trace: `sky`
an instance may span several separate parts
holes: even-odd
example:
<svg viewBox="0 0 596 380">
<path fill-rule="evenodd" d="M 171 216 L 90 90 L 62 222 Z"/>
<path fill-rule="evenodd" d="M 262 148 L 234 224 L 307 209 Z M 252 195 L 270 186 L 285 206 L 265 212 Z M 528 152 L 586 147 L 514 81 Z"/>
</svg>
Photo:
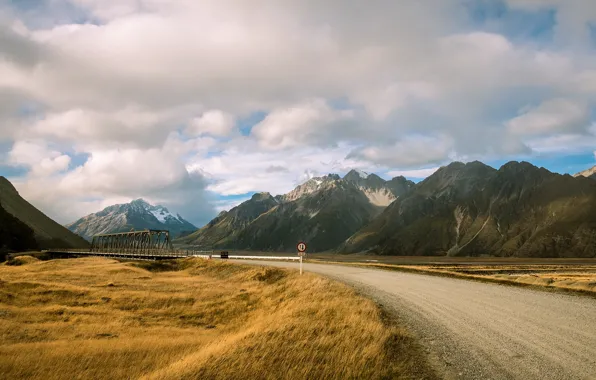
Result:
<svg viewBox="0 0 596 380">
<path fill-rule="evenodd" d="M 401 174 L 417 182 L 448 162 L 479 160 L 497 168 L 509 160 L 525 160 L 555 172 L 572 174 L 596 165 L 596 2 L 580 0 L 374 0 L 366 1 L 346 0 L 235 0 L 10 0 L 0 2 L 0 174 L 10 179 L 25 198 L 60 223 L 68 223 L 110 205 L 139 198 L 165 205 L 200 227 L 218 213 L 248 199 L 255 192 L 285 193 L 310 177 L 332 173 L 344 174 L 354 167 L 388 179 Z"/>
</svg>

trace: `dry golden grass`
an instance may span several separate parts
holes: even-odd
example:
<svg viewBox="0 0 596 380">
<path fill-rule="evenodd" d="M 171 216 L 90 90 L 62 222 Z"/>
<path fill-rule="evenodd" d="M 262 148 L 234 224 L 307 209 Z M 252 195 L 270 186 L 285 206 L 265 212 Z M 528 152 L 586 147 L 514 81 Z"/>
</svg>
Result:
<svg viewBox="0 0 596 380">
<path fill-rule="evenodd" d="M 224 262 L 190 259 L 168 262 L 125 263 L 100 257 L 39 262 L 23 259 L 28 262 L 19 266 L 0 265 L 0 379 L 118 379 L 122 378 L 165 379 L 269 379 L 432 378 L 414 342 L 405 332 L 389 324 L 374 303 L 359 296 L 349 287 L 312 274 L 299 275 L 294 271 L 232 264 Z"/>
</svg>

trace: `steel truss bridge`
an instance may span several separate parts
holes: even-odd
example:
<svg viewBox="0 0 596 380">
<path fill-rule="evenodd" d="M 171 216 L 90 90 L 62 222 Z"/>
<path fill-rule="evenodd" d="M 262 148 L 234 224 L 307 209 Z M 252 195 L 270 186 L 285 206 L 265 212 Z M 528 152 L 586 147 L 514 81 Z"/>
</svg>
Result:
<svg viewBox="0 0 596 380">
<path fill-rule="evenodd" d="M 92 239 L 90 250 L 74 249 L 54 250 L 48 251 L 51 255 L 58 256 L 100 256 L 124 258 L 139 259 L 148 259 L 152 260 L 177 258 L 193 256 L 209 255 L 213 251 L 204 251 L 174 250 L 169 231 L 165 230 L 143 230 L 127 232 L 95 235 Z"/>
<path fill-rule="evenodd" d="M 171 259 L 189 257 L 193 257 L 231 259 L 256 259 L 279 260 L 299 260 L 299 256 L 253 256 L 229 255 L 229 251 L 197 250 L 182 250 L 174 249 L 172 243 L 169 231 L 165 230 L 144 230 L 140 231 L 136 231 L 97 235 L 92 238 L 91 246 L 89 250 L 75 249 L 70 249 L 50 250 L 46 252 L 54 258 L 63 258 L 85 256 L 99 256 L 139 260 L 154 260 Z"/>
<path fill-rule="evenodd" d="M 103 252 L 144 254 L 164 254 L 174 252 L 169 232 L 165 230 L 145 230 L 141 231 L 137 231 L 108 234 L 95 235 L 92 240 L 90 252 L 95 252 L 99 253 Z"/>
</svg>

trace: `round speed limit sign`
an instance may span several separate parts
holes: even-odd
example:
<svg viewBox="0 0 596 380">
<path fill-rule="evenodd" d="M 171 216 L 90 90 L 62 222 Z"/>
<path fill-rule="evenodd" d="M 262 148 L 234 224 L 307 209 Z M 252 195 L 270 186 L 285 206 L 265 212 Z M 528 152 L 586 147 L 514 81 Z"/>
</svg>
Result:
<svg viewBox="0 0 596 380">
<path fill-rule="evenodd" d="M 306 243 L 302 242 L 299 242 L 297 245 L 297 249 L 300 254 L 303 254 L 306 250 L 307 248 Z"/>
</svg>

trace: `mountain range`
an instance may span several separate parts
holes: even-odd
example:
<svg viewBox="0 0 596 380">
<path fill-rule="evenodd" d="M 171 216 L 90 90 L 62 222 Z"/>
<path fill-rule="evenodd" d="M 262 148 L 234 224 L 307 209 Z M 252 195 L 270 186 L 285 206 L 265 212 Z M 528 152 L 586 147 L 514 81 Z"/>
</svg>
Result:
<svg viewBox="0 0 596 380">
<path fill-rule="evenodd" d="M 441 168 L 417 185 L 401 177 L 386 181 L 375 175 L 352 171 L 342 178 L 335 174 L 311 179 L 287 194 L 274 197 L 267 193 L 255 194 L 251 199 L 220 215 L 198 231 L 181 239 L 177 243 L 205 248 L 222 248 L 273 251 L 294 251 L 297 241 L 307 241 L 310 252 L 332 251 L 345 253 L 366 252 L 387 255 L 412 255 L 556 257 L 592 257 L 596 255 L 596 167 L 573 176 L 554 173 L 526 162 L 510 162 L 497 169 L 476 161 L 468 163 L 455 162 Z"/>
<path fill-rule="evenodd" d="M 371 253 L 386 255 L 508 256 L 525 257 L 596 257 L 596 166 L 573 176 L 554 173 L 526 162 L 510 162 L 497 169 L 476 161 L 467 163 L 454 162 L 441 168 L 424 180 L 416 184 L 400 176 L 387 181 L 376 175 L 353 170 L 343 177 L 333 174 L 312 178 L 286 194 L 274 196 L 266 192 L 254 194 L 251 198 L 228 211 L 224 211 L 206 225 L 199 229 L 163 206 L 153 206 L 141 198 L 126 204 L 115 205 L 80 219 L 65 228 L 52 220 L 22 198 L 12 184 L 5 177 L 0 177 L 0 251 L 20 251 L 30 249 L 88 247 L 88 239 L 96 234 L 145 229 L 166 229 L 171 231 L 177 245 L 205 249 L 227 249 L 294 252 L 297 241 L 306 241 L 309 252 Z"/>
<path fill-rule="evenodd" d="M 165 230 L 169 230 L 173 237 L 177 237 L 198 230 L 195 226 L 181 217 L 179 214 L 174 215 L 166 208 L 160 205 L 152 205 L 142 199 L 137 199 L 129 203 L 110 206 L 99 212 L 88 215 L 66 226 L 71 231 L 89 240 L 95 235 L 100 234 L 123 232 L 134 230 L 152 229 Z"/>
<path fill-rule="evenodd" d="M 88 242 L 51 219 L 21 197 L 13 185 L 5 178 L 0 176 L 0 250 L 7 251 L 22 251 L 32 249 L 65 248 L 83 248 L 88 247 Z"/>
<path fill-rule="evenodd" d="M 275 196 L 265 192 L 256 194 L 249 200 L 230 210 L 222 213 L 208 224 L 194 233 L 178 240 L 177 243 L 194 246 L 202 249 L 221 248 L 274 251 L 294 251 L 297 242 L 301 240 L 308 241 L 310 251 L 325 251 L 336 247 L 377 216 L 390 204 L 413 187 L 414 183 L 399 176 L 387 182 L 376 175 L 352 170 L 342 178 L 336 174 L 312 178 L 287 194 Z"/>
<path fill-rule="evenodd" d="M 344 252 L 360 252 L 365 251 L 389 255 L 423 255 L 474 256 L 484 254 L 496 256 L 543 257 L 593 257 L 596 253 L 596 180 L 582 176 L 560 175 L 524 162 L 509 162 L 497 170 L 477 161 L 466 164 L 456 162 L 441 168 L 431 176 L 416 185 L 411 192 L 395 201 L 377 218 L 349 238 L 338 249 Z"/>
</svg>

